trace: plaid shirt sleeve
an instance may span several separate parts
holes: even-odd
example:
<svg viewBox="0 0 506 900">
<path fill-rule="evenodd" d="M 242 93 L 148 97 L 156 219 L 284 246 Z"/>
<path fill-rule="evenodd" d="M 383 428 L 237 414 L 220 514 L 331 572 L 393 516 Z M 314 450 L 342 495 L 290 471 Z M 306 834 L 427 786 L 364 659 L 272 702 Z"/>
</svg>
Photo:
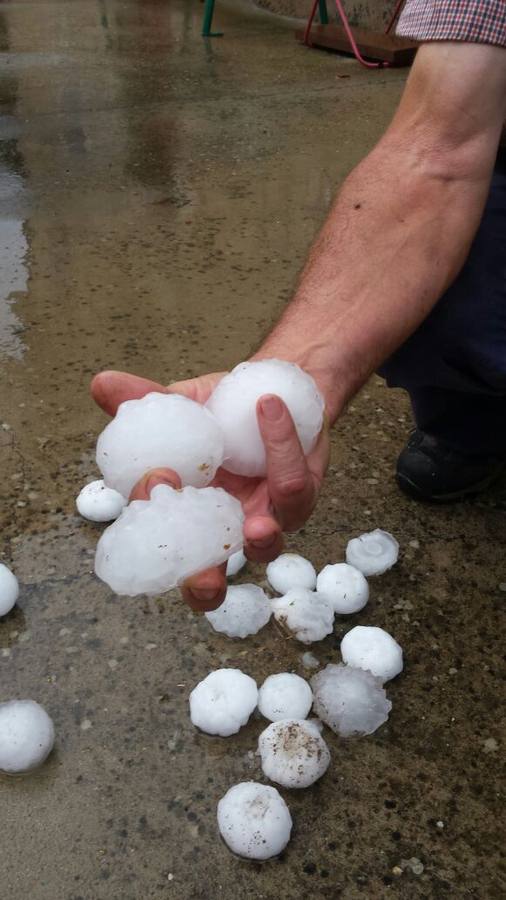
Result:
<svg viewBox="0 0 506 900">
<path fill-rule="evenodd" d="M 407 0 L 397 26 L 397 35 L 422 41 L 457 41 L 492 44 L 506 47 L 506 0 Z"/>
</svg>

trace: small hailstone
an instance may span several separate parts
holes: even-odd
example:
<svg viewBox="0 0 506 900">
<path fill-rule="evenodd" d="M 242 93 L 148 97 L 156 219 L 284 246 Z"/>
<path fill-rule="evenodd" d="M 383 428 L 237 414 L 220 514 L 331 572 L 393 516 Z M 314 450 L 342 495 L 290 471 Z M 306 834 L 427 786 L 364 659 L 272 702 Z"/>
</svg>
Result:
<svg viewBox="0 0 506 900">
<path fill-rule="evenodd" d="M 292 826 L 292 820 L 286 803 L 274 787 L 253 782 L 243 782 L 232 787 L 219 802 L 217 812 L 218 825 L 221 836 L 232 851 L 240 856 L 258 860 L 265 860 L 278 855 L 288 844 Z"/>
<path fill-rule="evenodd" d="M 53 748 L 54 740 L 54 727 L 51 719 L 41 705 L 32 700 L 14 700 L 0 704 L 0 771 L 9 774 L 13 774 L 30 771 L 43 763 Z"/>
<path fill-rule="evenodd" d="M 271 723 L 259 736 L 258 751 L 261 757 L 262 769 L 267 778 L 287 788 L 306 788 L 319 779 L 326 771 L 330 762 L 330 752 L 316 725 L 303 719 L 286 719 Z"/>
<path fill-rule="evenodd" d="M 261 476 L 266 474 L 266 463 L 265 450 L 258 426 L 256 410 L 257 401 L 265 394 L 275 394 L 285 402 L 292 416 L 303 450 L 307 455 L 314 447 L 323 423 L 324 401 L 312 377 L 295 364 L 275 359 L 240 363 L 220 381 L 207 402 L 207 407 L 217 419 L 225 436 L 225 457 L 223 465 L 228 471 L 247 476 Z"/>
<path fill-rule="evenodd" d="M 333 606 L 335 612 L 339 614 L 351 614 L 360 610 L 367 604 L 369 596 L 369 586 L 362 572 L 347 563 L 337 563 L 339 564 L 328 565 L 319 573 L 316 584 L 317 591 L 326 596 Z"/>
<path fill-rule="evenodd" d="M 371 532 L 363 534 L 349 541 L 346 551 L 346 562 L 356 567 L 366 576 L 372 576 L 382 574 L 392 567 L 397 561 L 399 553 L 399 545 L 396 539 L 389 533 L 380 529 L 376 529 Z"/>
<path fill-rule="evenodd" d="M 118 519 L 104 531 L 97 544 L 95 563 L 95 573 L 117 593 L 132 596 L 142 593 L 155 594 L 169 590 L 194 573 L 224 562 L 243 542 L 242 525 L 244 518 L 240 502 L 219 488 L 197 489 L 189 486 L 179 491 L 160 483 L 151 492 L 150 500 L 132 501 L 122 512 Z"/>
<path fill-rule="evenodd" d="M 271 600 L 275 619 L 290 630 L 299 641 L 308 644 L 321 640 L 333 631 L 334 611 L 329 601 L 318 593 L 302 588 L 293 588 L 283 596 Z"/>
<path fill-rule="evenodd" d="M 181 395 L 152 392 L 141 399 L 124 401 L 119 407 L 115 417 L 98 437 L 96 459 L 106 485 L 119 491 L 123 496 L 128 497 L 137 481 L 150 469 L 160 467 L 169 467 L 177 472 L 184 486 L 204 487 L 210 483 L 223 460 L 224 438 L 219 425 L 208 409 Z"/>
<path fill-rule="evenodd" d="M 246 565 L 247 559 L 242 548 L 241 548 L 230 556 L 227 562 L 226 573 L 226 577 L 233 577 Z"/>
<path fill-rule="evenodd" d="M 223 633 L 230 637 L 244 638 L 257 632 L 266 625 L 271 616 L 272 611 L 269 599 L 261 587 L 251 584 L 242 584 L 228 587 L 224 602 L 215 610 L 205 614 L 215 631 Z"/>
<path fill-rule="evenodd" d="M 313 697 L 309 684 L 301 677 L 292 673 L 280 673 L 269 676 L 259 689 L 258 708 L 262 715 L 274 722 L 283 719 L 305 719 L 311 709 Z"/>
<path fill-rule="evenodd" d="M 237 669 L 229 669 L 214 670 L 194 688 L 189 697 L 191 722 L 204 732 L 225 737 L 238 732 L 242 726 L 246 724 L 258 701 L 258 689 L 254 679 Z"/>
<path fill-rule="evenodd" d="M 301 661 L 304 668 L 309 669 L 314 669 L 319 668 L 320 662 L 316 656 L 309 651 L 307 651 L 301 655 Z"/>
<path fill-rule="evenodd" d="M 115 520 L 119 515 L 124 507 L 127 503 L 127 499 L 118 492 L 112 488 L 106 487 L 103 480 L 96 480 L 84 486 L 76 499 L 76 507 L 81 516 L 93 522 L 105 522 Z"/>
<path fill-rule="evenodd" d="M 371 673 L 364 670 L 343 665 L 329 664 L 311 679 L 314 697 L 314 711 L 333 731 L 342 736 L 363 735 L 372 733 L 384 723 L 388 718 L 392 705 L 388 699 L 379 679 L 375 678 Z"/>
<path fill-rule="evenodd" d="M 284 553 L 268 564 L 266 571 L 268 582 L 275 591 L 281 594 L 286 594 L 291 588 L 300 587 L 313 591 L 316 585 L 316 573 L 314 568 L 310 561 L 297 554 L 291 553 Z"/>
<path fill-rule="evenodd" d="M 0 616 L 6 615 L 13 607 L 19 595 L 19 586 L 17 578 L 5 564 L 0 563 Z"/>
<path fill-rule="evenodd" d="M 343 661 L 348 665 L 369 671 L 383 682 L 395 677 L 403 670 L 403 653 L 400 646 L 391 635 L 381 628 L 372 626 L 356 626 L 343 637 L 340 648 Z"/>
</svg>

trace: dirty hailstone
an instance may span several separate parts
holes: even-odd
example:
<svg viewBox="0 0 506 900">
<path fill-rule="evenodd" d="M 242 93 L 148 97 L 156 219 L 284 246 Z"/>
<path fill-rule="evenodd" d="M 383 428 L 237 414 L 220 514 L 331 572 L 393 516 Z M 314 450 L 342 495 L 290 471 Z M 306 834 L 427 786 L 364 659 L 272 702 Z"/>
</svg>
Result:
<svg viewBox="0 0 506 900">
<path fill-rule="evenodd" d="M 76 499 L 76 507 L 81 516 L 93 522 L 105 522 L 114 520 L 119 516 L 124 506 L 128 503 L 127 499 L 114 489 L 106 486 L 103 480 L 96 480 L 84 486 Z"/>
<path fill-rule="evenodd" d="M 310 680 L 314 696 L 314 710 L 324 723 L 341 736 L 364 735 L 371 734 L 387 720 L 392 706 L 388 699 L 379 679 L 375 678 L 370 672 L 348 666 L 330 664 Z"/>
<path fill-rule="evenodd" d="M 389 633 L 379 627 L 369 626 L 356 626 L 343 637 L 340 647 L 343 661 L 348 665 L 369 671 L 383 682 L 395 677 L 403 670 L 403 653 L 401 647 Z"/>
<path fill-rule="evenodd" d="M 331 603 L 335 612 L 339 614 L 352 614 L 360 610 L 367 604 L 369 596 L 369 586 L 363 573 L 353 566 L 346 563 L 337 563 L 339 564 L 328 565 L 319 573 L 316 584 L 317 591 L 328 599 Z"/>
<path fill-rule="evenodd" d="M 16 577 L 6 565 L 0 563 L 0 616 L 6 615 L 14 607 L 19 595 L 19 585 Z"/>
<path fill-rule="evenodd" d="M 194 688 L 189 697 L 191 722 L 206 733 L 224 737 L 237 733 L 247 722 L 257 704 L 258 692 L 256 682 L 249 676 L 237 669 L 219 669 L 212 672 Z"/>
<path fill-rule="evenodd" d="M 246 565 L 247 559 L 242 548 L 231 555 L 227 562 L 226 573 L 226 577 L 232 577 L 236 575 Z"/>
<path fill-rule="evenodd" d="M 290 411 L 304 451 L 307 455 L 314 447 L 323 423 L 324 401 L 313 379 L 295 364 L 274 359 L 241 363 L 220 381 L 207 402 L 207 407 L 217 419 L 225 436 L 225 453 L 224 468 L 233 473 L 249 476 L 263 476 L 266 471 L 265 451 L 258 426 L 256 410 L 257 401 L 265 394 L 275 394 L 283 400 Z"/>
<path fill-rule="evenodd" d="M 300 587 L 310 590 L 314 590 L 316 583 L 316 573 L 314 568 L 310 561 L 297 554 L 291 553 L 284 553 L 268 564 L 266 571 L 268 582 L 275 591 L 281 594 L 286 594 L 291 588 Z"/>
<path fill-rule="evenodd" d="M 380 529 L 377 529 L 371 532 L 363 534 L 349 541 L 346 551 L 346 562 L 358 569 L 366 576 L 372 576 L 382 574 L 392 567 L 397 561 L 399 553 L 399 545 L 396 539 L 389 533 Z"/>
<path fill-rule="evenodd" d="M 43 708 L 36 702 L 32 700 L 14 700 L 0 704 L 0 771 L 5 773 L 12 774 L 27 772 L 41 765 L 52 750 L 54 743 L 54 727 L 51 719 Z"/>
<path fill-rule="evenodd" d="M 95 573 L 117 593 L 132 596 L 143 593 L 156 594 L 169 590 L 191 575 L 209 567 L 223 563 L 243 542 L 242 526 L 244 518 L 240 502 L 221 489 L 211 488 L 196 489 L 190 486 L 178 491 L 166 485 L 156 485 L 151 492 L 150 500 L 134 501 L 124 509 L 118 519 L 104 531 L 98 542 L 95 561 Z"/>
<path fill-rule="evenodd" d="M 292 826 L 292 820 L 286 803 L 274 787 L 252 782 L 243 782 L 232 787 L 219 802 L 217 812 L 218 825 L 221 836 L 232 851 L 242 857 L 258 860 L 265 860 L 278 855 L 288 844 Z"/>
<path fill-rule="evenodd" d="M 275 619 L 282 625 L 292 632 L 297 639 L 303 643 L 308 644 L 321 640 L 333 631 L 334 611 L 329 601 L 318 593 L 302 588 L 293 588 L 284 595 L 271 601 Z"/>
<path fill-rule="evenodd" d="M 223 459 L 224 439 L 220 426 L 209 410 L 188 398 L 175 394 L 165 394 L 153 392 L 140 399 L 124 401 L 119 407 L 115 417 L 98 437 L 96 459 L 107 486 L 119 491 L 123 496 L 128 497 L 137 481 L 150 469 L 167 466 L 177 472 L 184 486 L 204 487 L 210 483 Z"/>
<path fill-rule="evenodd" d="M 330 752 L 317 726 L 309 720 L 286 719 L 271 723 L 260 735 L 258 746 L 263 771 L 267 778 L 287 788 L 306 788 L 319 779 L 326 771 L 330 762 Z"/>
<path fill-rule="evenodd" d="M 253 584 L 242 584 L 228 587 L 224 602 L 215 610 L 205 614 L 215 631 L 223 633 L 232 638 L 243 638 L 256 633 L 268 623 L 272 613 L 270 601 L 262 588 Z"/>
<path fill-rule="evenodd" d="M 301 677 L 293 673 L 279 673 L 267 677 L 259 690 L 258 707 L 262 715 L 274 722 L 283 719 L 305 719 L 311 709 L 313 697 L 309 684 Z"/>
</svg>

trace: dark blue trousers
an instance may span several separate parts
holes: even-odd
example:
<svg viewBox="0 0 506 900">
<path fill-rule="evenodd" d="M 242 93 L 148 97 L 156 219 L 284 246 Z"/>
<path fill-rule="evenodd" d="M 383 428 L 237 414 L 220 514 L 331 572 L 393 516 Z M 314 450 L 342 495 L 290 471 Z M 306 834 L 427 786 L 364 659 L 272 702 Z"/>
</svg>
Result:
<svg viewBox="0 0 506 900">
<path fill-rule="evenodd" d="M 383 366 L 379 372 L 391 387 L 402 387 L 409 393 L 417 427 L 447 443 L 450 447 L 471 454 L 506 455 L 506 150 L 499 153 L 485 211 L 466 263 L 455 281 L 420 327 Z"/>
</svg>

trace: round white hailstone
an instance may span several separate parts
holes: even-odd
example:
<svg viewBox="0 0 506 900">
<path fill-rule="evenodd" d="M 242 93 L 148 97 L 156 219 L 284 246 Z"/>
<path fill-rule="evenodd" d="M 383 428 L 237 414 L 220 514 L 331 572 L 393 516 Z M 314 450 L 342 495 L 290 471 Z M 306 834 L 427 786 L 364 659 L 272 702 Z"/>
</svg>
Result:
<svg viewBox="0 0 506 900">
<path fill-rule="evenodd" d="M 293 588 L 284 595 L 271 601 L 275 619 L 287 628 L 302 643 L 309 644 L 321 640 L 333 631 L 334 613 L 332 606 L 326 598 L 315 592 L 302 588 Z"/>
<path fill-rule="evenodd" d="M 258 751 L 261 757 L 262 769 L 267 778 L 287 788 L 306 788 L 319 779 L 326 771 L 330 762 L 330 752 L 318 728 L 312 722 L 302 719 L 286 719 L 271 723 L 259 736 Z"/>
<path fill-rule="evenodd" d="M 218 803 L 217 816 L 220 834 L 230 849 L 239 856 L 259 860 L 265 860 L 278 855 L 288 844 L 292 826 L 292 820 L 286 803 L 274 787 L 253 782 L 243 782 L 232 787 Z"/>
<path fill-rule="evenodd" d="M 271 616 L 272 611 L 269 599 L 261 587 L 251 584 L 242 584 L 228 587 L 224 602 L 215 610 L 205 614 L 215 631 L 223 633 L 232 638 L 243 638 L 256 633 L 267 624 Z"/>
<path fill-rule="evenodd" d="M 0 616 L 6 615 L 14 606 L 19 595 L 19 585 L 16 577 L 6 565 L 0 563 Z"/>
<path fill-rule="evenodd" d="M 371 532 L 363 534 L 349 541 L 346 551 L 346 562 L 358 569 L 366 576 L 372 576 L 382 574 L 392 567 L 397 561 L 399 553 L 399 545 L 397 541 L 391 534 L 380 529 L 376 529 Z"/>
<path fill-rule="evenodd" d="M 314 568 L 310 561 L 297 554 L 291 553 L 284 553 L 268 564 L 266 571 L 268 582 L 275 591 L 281 594 L 286 594 L 291 588 L 300 587 L 313 591 L 316 585 L 316 573 Z"/>
<path fill-rule="evenodd" d="M 301 661 L 304 668 L 309 669 L 316 669 L 320 667 L 320 661 L 309 651 L 307 651 L 301 655 Z"/>
<path fill-rule="evenodd" d="M 396 677 L 403 669 L 403 653 L 400 646 L 391 635 L 381 628 L 372 626 L 356 626 L 347 633 L 342 640 L 340 647 L 343 661 L 348 665 L 369 671 L 383 682 Z"/>
<path fill-rule="evenodd" d="M 224 562 L 243 542 L 242 526 L 244 518 L 240 502 L 219 488 L 197 489 L 189 486 L 179 491 L 160 483 L 151 492 L 150 500 L 131 502 L 122 512 L 118 519 L 103 532 L 97 544 L 95 563 L 95 573 L 117 593 L 132 596 L 142 593 L 155 594 L 169 590 L 191 575 L 210 567 Z"/>
<path fill-rule="evenodd" d="M 309 713 L 313 700 L 312 692 L 308 683 L 298 675 L 290 673 L 279 673 L 268 677 L 264 682 L 259 690 L 258 707 L 262 715 L 273 722 L 284 719 L 305 719 Z"/>
<path fill-rule="evenodd" d="M 384 723 L 388 718 L 392 705 L 388 699 L 379 679 L 375 678 L 371 673 L 361 669 L 343 665 L 330 664 L 310 679 L 314 697 L 314 710 L 324 723 L 341 736 L 364 735 L 372 733 Z"/>
<path fill-rule="evenodd" d="M 160 467 L 169 467 L 177 472 L 184 486 L 204 487 L 210 483 L 223 460 L 224 438 L 219 425 L 208 409 L 181 395 L 152 392 L 141 399 L 125 401 L 119 407 L 115 417 L 98 437 L 96 459 L 106 484 L 128 498 L 137 481 L 150 469 Z"/>
<path fill-rule="evenodd" d="M 54 743 L 54 727 L 52 721 L 41 705 L 32 700 L 14 700 L 0 704 L 0 771 L 5 773 L 12 774 L 30 771 L 42 764 L 52 750 Z"/>
<path fill-rule="evenodd" d="M 303 450 L 307 455 L 314 447 L 323 423 L 324 401 L 312 377 L 295 364 L 280 360 L 271 359 L 241 363 L 220 381 L 207 402 L 207 408 L 216 416 L 225 436 L 225 449 L 224 468 L 234 473 L 253 477 L 265 475 L 266 469 L 265 450 L 258 427 L 256 405 L 260 397 L 266 394 L 274 394 L 280 397 L 287 406 L 292 416 Z"/>
<path fill-rule="evenodd" d="M 242 726 L 246 724 L 258 701 L 258 690 L 255 680 L 238 669 L 219 669 L 212 672 L 194 688 L 189 697 L 191 722 L 206 733 L 225 737 L 238 732 Z"/>
<path fill-rule="evenodd" d="M 333 606 L 335 612 L 339 614 L 351 614 L 360 610 L 367 604 L 369 596 L 369 586 L 363 573 L 353 566 L 346 563 L 337 563 L 339 564 L 328 565 L 319 573 L 316 584 L 317 591 L 326 596 Z"/>
<path fill-rule="evenodd" d="M 105 522 L 115 520 L 120 514 L 123 508 L 128 502 L 120 493 L 112 488 L 106 487 L 103 480 L 96 480 L 84 486 L 76 499 L 76 507 L 81 516 L 93 522 Z"/>
<path fill-rule="evenodd" d="M 226 573 L 226 577 L 233 577 L 246 565 L 247 559 L 242 548 L 230 556 L 227 562 Z"/>
</svg>

